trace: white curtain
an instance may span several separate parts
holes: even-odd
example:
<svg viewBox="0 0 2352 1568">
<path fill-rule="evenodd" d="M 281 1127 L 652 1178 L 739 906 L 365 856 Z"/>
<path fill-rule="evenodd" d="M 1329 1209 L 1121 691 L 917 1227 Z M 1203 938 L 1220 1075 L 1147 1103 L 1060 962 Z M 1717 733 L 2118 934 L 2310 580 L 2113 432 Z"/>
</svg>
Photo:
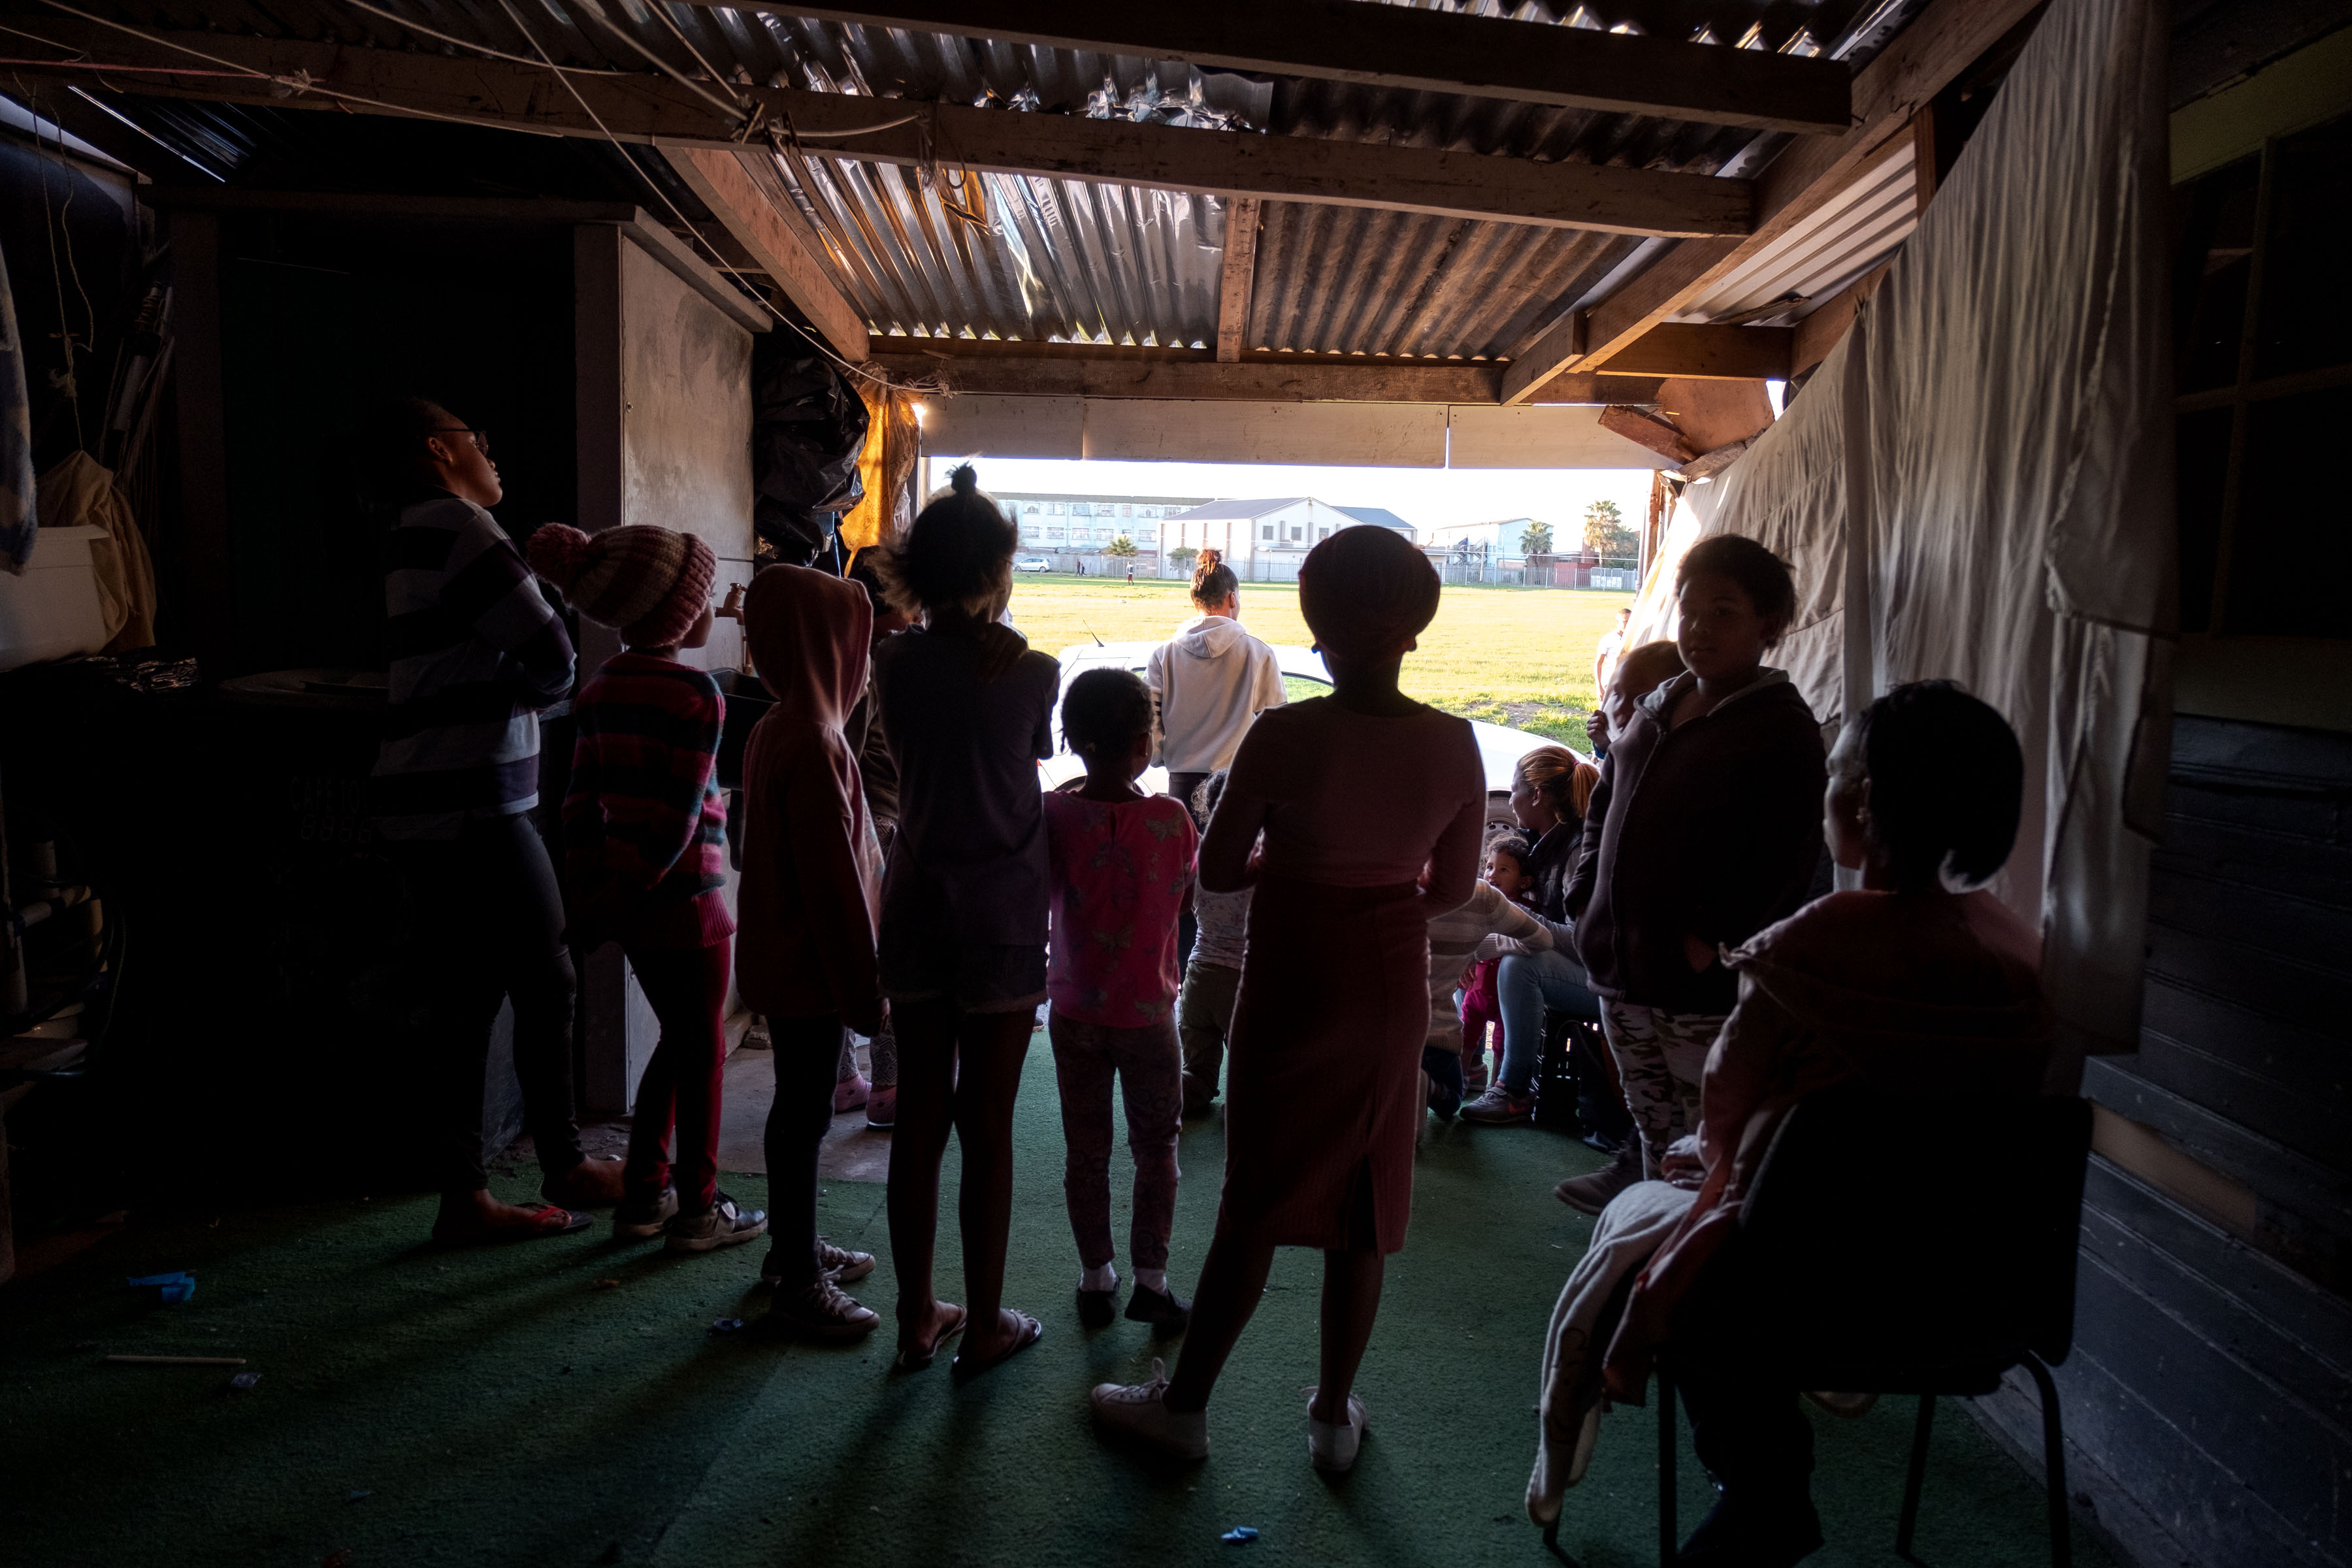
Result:
<svg viewBox="0 0 2352 1568">
<path fill-rule="evenodd" d="M 2043 930 L 2045 986 L 2074 1050 L 2131 1050 L 2137 1035 L 2147 838 L 2155 830 L 2169 742 L 2169 652 L 2176 604 L 2169 363 L 2164 258 L 2168 194 L 2165 14 L 2148 0 L 2055 0 L 1953 172 L 1853 329 L 1777 424 L 1717 483 L 1704 522 L 1677 521 L 1675 534 L 1733 531 L 1758 537 L 1799 566 L 1801 611 L 1780 658 L 1824 721 L 1834 721 L 1898 682 L 1953 678 L 2004 712 L 2024 742 L 2029 787 L 2018 848 L 1993 890 Z"/>
</svg>

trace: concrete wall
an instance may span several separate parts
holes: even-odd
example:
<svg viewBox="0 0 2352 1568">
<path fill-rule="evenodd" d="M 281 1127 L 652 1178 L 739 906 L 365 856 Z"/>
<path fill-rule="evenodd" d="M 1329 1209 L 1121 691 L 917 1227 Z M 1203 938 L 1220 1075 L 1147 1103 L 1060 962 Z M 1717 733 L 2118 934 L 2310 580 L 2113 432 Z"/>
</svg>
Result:
<svg viewBox="0 0 2352 1568">
<path fill-rule="evenodd" d="M 693 533 L 718 556 L 716 591 L 751 575 L 751 331 L 743 312 L 721 309 L 711 294 L 727 287 L 689 259 L 649 248 L 624 227 L 596 224 L 574 231 L 575 321 L 578 386 L 579 527 L 593 531 L 622 525 L 652 524 Z M 593 1110 L 627 1111 L 658 1036 L 658 1026 L 617 946 L 590 955 L 583 980 L 586 1066 L 582 1097 Z M 740 668 L 743 652 L 737 623 L 721 620 L 705 649 L 686 652 L 683 660 L 713 670 Z M 619 650 L 613 632 L 583 624 L 583 677 Z"/>
</svg>

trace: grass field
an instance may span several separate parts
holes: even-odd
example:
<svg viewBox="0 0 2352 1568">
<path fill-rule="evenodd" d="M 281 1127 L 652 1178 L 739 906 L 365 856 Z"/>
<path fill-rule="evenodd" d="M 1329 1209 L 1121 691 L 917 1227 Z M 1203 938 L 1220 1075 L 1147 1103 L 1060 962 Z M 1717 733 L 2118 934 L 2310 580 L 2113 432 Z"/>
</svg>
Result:
<svg viewBox="0 0 2352 1568">
<path fill-rule="evenodd" d="M 1595 591 L 1477 586 L 1445 588 L 1436 619 L 1402 666 L 1405 691 L 1444 710 L 1585 745 L 1582 721 L 1596 701 L 1591 671 L 1595 646 L 1633 595 Z M 1015 578 L 1012 616 L 1035 647 L 1053 654 L 1097 636 L 1105 642 L 1164 639 L 1192 612 L 1182 581 L 1136 582 L 1045 575 Z M 1295 585 L 1246 584 L 1242 590 L 1243 621 L 1253 633 L 1269 643 L 1307 646 L 1312 640 L 1298 612 Z"/>
</svg>

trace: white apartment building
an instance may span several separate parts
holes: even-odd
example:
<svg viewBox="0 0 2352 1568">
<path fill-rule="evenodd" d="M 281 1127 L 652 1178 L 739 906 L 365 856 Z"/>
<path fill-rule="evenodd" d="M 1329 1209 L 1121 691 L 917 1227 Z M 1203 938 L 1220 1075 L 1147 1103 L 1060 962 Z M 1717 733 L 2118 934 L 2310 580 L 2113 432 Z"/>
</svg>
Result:
<svg viewBox="0 0 2352 1568">
<path fill-rule="evenodd" d="M 1020 549 L 1025 552 L 1054 554 L 1097 554 L 1115 539 L 1125 534 L 1148 556 L 1155 548 L 1163 519 L 1202 505 L 1200 500 L 1186 498 L 1089 495 L 992 491 L 992 495 L 1020 531 Z"/>
<path fill-rule="evenodd" d="M 1465 544 L 1492 559 L 1519 559 L 1527 553 L 1524 544 L 1524 532 L 1538 520 L 1524 517 L 1506 520 L 1438 525 L 1428 530 L 1424 542 L 1434 550 L 1442 548 L 1450 554 Z M 1555 546 L 1559 542 L 1555 530 Z"/>
<path fill-rule="evenodd" d="M 1394 513 L 1373 508 L 1341 508 L 1311 497 L 1217 500 L 1165 519 L 1160 524 L 1160 549 L 1162 557 L 1178 549 L 1216 548 L 1244 581 L 1286 581 L 1295 579 L 1298 563 L 1311 547 L 1341 528 L 1366 525 L 1389 527 L 1412 542 L 1413 527 Z"/>
</svg>

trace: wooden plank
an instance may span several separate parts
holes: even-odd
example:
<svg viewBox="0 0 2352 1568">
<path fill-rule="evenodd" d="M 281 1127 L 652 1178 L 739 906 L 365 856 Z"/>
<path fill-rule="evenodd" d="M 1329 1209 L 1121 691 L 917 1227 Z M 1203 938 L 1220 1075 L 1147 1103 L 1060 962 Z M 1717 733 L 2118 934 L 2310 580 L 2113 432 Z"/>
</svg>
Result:
<svg viewBox="0 0 2352 1568">
<path fill-rule="evenodd" d="M 1751 380 L 1787 379 L 1794 329 L 1787 328 L 1669 323 L 1652 327 L 1640 340 L 1611 357 L 1608 363 L 1614 373 L 1688 378 Z"/>
<path fill-rule="evenodd" d="M 1687 43 L 1675 39 L 1400 6 L 1368 12 L 1355 0 L 1192 0 L 1168 6 L 1104 5 L 1094 0 L 874 0 L 856 9 L 782 0 L 696 0 L 702 3 L 1050 48 L 1175 60 L 1252 72 L 1797 132 L 1843 132 L 1852 121 L 1852 73 L 1836 61 Z"/>
<path fill-rule="evenodd" d="M 1585 356 L 1589 327 L 1589 312 L 1580 310 L 1569 312 L 1513 350 L 1503 380 L 1501 402 L 1516 405 L 1529 400 L 1533 390 Z"/>
<path fill-rule="evenodd" d="M 1670 249 L 1591 311 L 1588 356 L 1574 368 L 1594 370 L 1735 271 L 1832 198 L 1892 136 L 1908 133 L 1913 118 L 1930 104 L 1936 94 L 2033 12 L 2043 0 L 1935 0 L 1853 79 L 1854 126 L 1842 136 L 1801 138 L 1758 175 L 1754 226 L 1743 239 L 1688 239 Z M 1521 401 L 1539 380 L 1563 367 L 1529 363 L 1524 375 L 1507 378 L 1506 401 Z M 1526 356 L 1515 346 L 1514 364 Z"/>
<path fill-rule="evenodd" d="M 1748 182 L 1673 173 L 1393 145 L 1191 129 L 754 86 L 728 89 L 772 124 L 820 139 L 824 154 L 912 166 L 936 163 L 972 169 L 1643 235 L 1745 235 L 1752 224 L 1752 189 Z M 162 43 L 67 17 L 41 17 L 38 37 L 110 65 L 141 68 L 140 92 L 274 107 L 427 117 L 670 147 L 739 148 L 742 125 L 684 86 L 663 77 L 569 77 L 569 91 L 541 68 L 493 59 L 214 34 L 161 34 Z M 268 80 L 226 75 L 218 61 L 264 73 Z M 90 73 L 60 64 L 56 73 L 85 80 Z"/>
<path fill-rule="evenodd" d="M 1603 409 L 1598 420 L 1601 427 L 1656 453 L 1676 465 L 1692 459 L 1699 454 L 1670 422 L 1635 407 L 1612 406 Z"/>
<path fill-rule="evenodd" d="M 1181 357 L 1125 353 L 1045 353 L 1046 345 L 1003 345 L 1030 354 L 908 352 L 904 340 L 888 339 L 889 352 L 877 353 L 870 363 L 898 382 L 934 383 L 944 391 L 1040 396 L 1066 395 L 1273 402 L 1335 401 L 1445 404 L 1495 403 L 1500 366 L 1469 364 L 1385 364 L 1355 360 L 1318 363 L 1253 353 L 1241 364 L 1223 365 L 1200 350 Z M 1656 400 L 1658 379 L 1622 376 L 1564 377 L 1546 390 L 1548 403 L 1640 404 Z"/>
<path fill-rule="evenodd" d="M 1539 333 L 1511 352 L 1509 368 L 1504 378 L 1503 402 L 1515 403 L 1533 400 L 1536 388 L 1570 363 L 1583 371 L 1594 368 L 1601 356 L 1591 349 L 1604 331 L 1629 343 L 1640 331 L 1625 336 L 1619 322 L 1627 319 L 1640 320 L 1643 331 L 1668 312 L 1669 303 L 1698 291 L 1697 280 L 1724 258 L 1738 254 L 1738 242 L 1730 239 L 1688 240 L 1665 251 L 1654 263 L 1634 277 L 1596 311 L 1588 311 L 1582 337 L 1572 345 Z"/>
<path fill-rule="evenodd" d="M 1603 416 L 1619 410 L 1578 406 L 1507 406 L 1471 405 L 1449 408 L 1448 468 L 1621 468 L 1656 466 L 1666 459 L 1630 447 L 1603 421 Z"/>
<path fill-rule="evenodd" d="M 1703 453 L 1753 438 L 1770 426 L 1775 418 L 1763 380 L 1669 378 L 1659 389 L 1660 415 L 1673 421 L 1692 446 Z"/>
<path fill-rule="evenodd" d="M 868 329 L 864 317 L 837 287 L 827 265 L 811 253 L 740 160 L 767 155 L 763 153 L 733 153 L 701 148 L 665 148 L 666 160 L 835 352 L 854 363 L 863 363 L 868 353 Z"/>
<path fill-rule="evenodd" d="M 2352 1236 L 2352 1181 L 2344 1173 L 2235 1123 L 2145 1079 L 2128 1067 L 2126 1058 L 2092 1057 L 2084 1064 L 2084 1094 L 2126 1119 L 2153 1128 L 2180 1152 L 2251 1189 L 2267 1208 L 2272 1205 L 2316 1228 L 2337 1249 Z"/>
<path fill-rule="evenodd" d="M 161 209 L 218 213 L 289 212 L 344 216 L 414 217 L 449 221 L 570 226 L 583 224 L 624 224 L 633 221 L 640 210 L 630 203 L 574 201 L 530 197 L 476 197 L 231 188 L 220 186 L 156 185 L 142 189 L 140 199 Z"/>
<path fill-rule="evenodd" d="M 1253 198 L 1237 198 L 1230 204 L 1227 215 L 1220 293 L 1220 311 L 1215 351 L 1219 363 L 1238 363 L 1244 347 L 1252 294 L 1262 203 Z"/>
</svg>

